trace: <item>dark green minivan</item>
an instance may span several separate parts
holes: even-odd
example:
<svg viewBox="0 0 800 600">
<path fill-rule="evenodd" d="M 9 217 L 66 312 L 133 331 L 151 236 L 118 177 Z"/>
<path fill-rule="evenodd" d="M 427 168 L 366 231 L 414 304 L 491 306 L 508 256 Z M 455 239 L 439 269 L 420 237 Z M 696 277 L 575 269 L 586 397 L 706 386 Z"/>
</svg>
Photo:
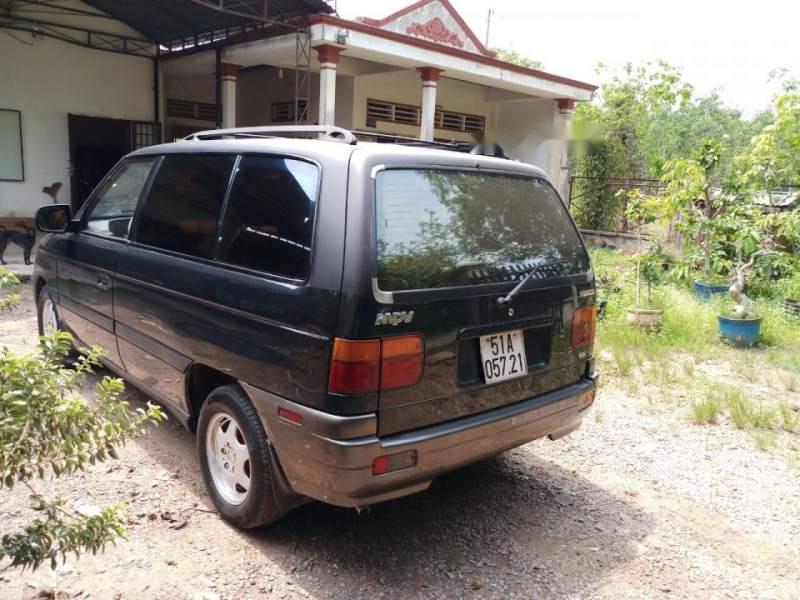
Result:
<svg viewBox="0 0 800 600">
<path fill-rule="evenodd" d="M 166 406 L 197 435 L 198 453 L 209 494 L 222 515 L 241 527 L 254 527 L 274 520 L 309 498 L 355 508 L 424 490 L 437 475 L 545 436 L 555 440 L 577 429 L 596 394 L 593 349 L 596 320 L 594 277 L 585 247 L 566 207 L 541 170 L 519 162 L 418 144 L 359 142 L 352 133 L 332 127 L 221 129 L 197 134 L 180 142 L 151 147 L 128 155 L 113 169 L 76 216 L 65 205 L 41 208 L 36 223 L 47 234 L 36 257 L 35 284 L 41 326 L 71 330 L 81 347 L 99 343 L 106 351 L 107 366 Z"/>
</svg>

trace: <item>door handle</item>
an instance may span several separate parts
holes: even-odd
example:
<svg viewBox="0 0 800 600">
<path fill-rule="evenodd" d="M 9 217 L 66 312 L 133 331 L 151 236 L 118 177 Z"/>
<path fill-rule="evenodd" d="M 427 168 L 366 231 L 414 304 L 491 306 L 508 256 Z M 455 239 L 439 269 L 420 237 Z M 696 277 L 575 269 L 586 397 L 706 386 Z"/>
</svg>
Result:
<svg viewBox="0 0 800 600">
<path fill-rule="evenodd" d="M 105 275 L 98 275 L 96 284 L 99 289 L 104 290 L 109 290 L 111 287 L 111 281 L 109 277 Z"/>
</svg>

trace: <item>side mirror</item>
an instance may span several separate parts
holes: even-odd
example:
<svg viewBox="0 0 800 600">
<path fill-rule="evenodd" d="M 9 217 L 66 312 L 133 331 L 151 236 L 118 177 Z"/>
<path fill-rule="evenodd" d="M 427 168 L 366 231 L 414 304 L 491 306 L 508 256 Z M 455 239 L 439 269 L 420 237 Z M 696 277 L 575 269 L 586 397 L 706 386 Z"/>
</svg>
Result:
<svg viewBox="0 0 800 600">
<path fill-rule="evenodd" d="M 40 207 L 37 211 L 35 219 L 36 227 L 40 232 L 47 233 L 61 233 L 65 232 L 71 220 L 71 206 L 66 204 L 58 204 L 56 205 L 48 205 Z"/>
</svg>

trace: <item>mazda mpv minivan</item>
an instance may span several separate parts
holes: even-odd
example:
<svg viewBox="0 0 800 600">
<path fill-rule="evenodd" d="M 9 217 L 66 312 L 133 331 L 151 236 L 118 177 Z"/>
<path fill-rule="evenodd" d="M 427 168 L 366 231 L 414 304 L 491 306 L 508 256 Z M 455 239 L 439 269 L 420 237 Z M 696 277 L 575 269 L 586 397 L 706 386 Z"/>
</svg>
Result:
<svg viewBox="0 0 800 600">
<path fill-rule="evenodd" d="M 306 127 L 217 130 L 195 134 L 185 140 L 135 151 L 116 165 L 74 217 L 67 205 L 44 206 L 37 215 L 38 229 L 48 233 L 38 249 L 34 281 L 41 334 L 55 328 L 72 332 L 77 347 L 102 346 L 107 367 L 168 408 L 197 438 L 197 448 L 208 493 L 222 516 L 240 527 L 253 527 L 274 521 L 298 504 L 313 499 L 344 507 L 361 507 L 425 490 L 437 475 L 546 436 L 555 440 L 575 430 L 594 399 L 596 379 L 592 351 L 596 321 L 594 278 L 585 248 L 566 207 L 541 169 L 510 160 L 424 146 L 359 142 L 351 132 L 334 128 Z"/>
</svg>

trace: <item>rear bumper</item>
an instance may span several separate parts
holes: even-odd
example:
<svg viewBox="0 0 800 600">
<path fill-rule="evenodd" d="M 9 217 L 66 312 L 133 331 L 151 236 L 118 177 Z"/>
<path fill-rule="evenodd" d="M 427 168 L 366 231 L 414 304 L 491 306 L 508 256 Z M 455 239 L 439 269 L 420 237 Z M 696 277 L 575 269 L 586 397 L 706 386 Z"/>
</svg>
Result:
<svg viewBox="0 0 800 600">
<path fill-rule="evenodd" d="M 378 438 L 376 414 L 347 417 L 334 416 L 291 402 L 250 386 L 245 386 L 257 409 L 276 451 L 288 484 L 295 493 L 343 507 L 363 506 L 425 490 L 436 476 L 459 467 L 484 459 L 539 438 L 550 436 L 553 440 L 566 435 L 579 427 L 588 406 L 585 402 L 586 394 L 596 388 L 596 377 L 585 377 L 577 384 L 488 412 L 409 432 Z M 409 451 L 416 451 L 416 466 L 377 477 L 372 474 L 372 460 L 378 456 Z M 303 425 L 296 425 L 278 416 L 278 408 L 285 408 L 303 416 Z"/>
</svg>

